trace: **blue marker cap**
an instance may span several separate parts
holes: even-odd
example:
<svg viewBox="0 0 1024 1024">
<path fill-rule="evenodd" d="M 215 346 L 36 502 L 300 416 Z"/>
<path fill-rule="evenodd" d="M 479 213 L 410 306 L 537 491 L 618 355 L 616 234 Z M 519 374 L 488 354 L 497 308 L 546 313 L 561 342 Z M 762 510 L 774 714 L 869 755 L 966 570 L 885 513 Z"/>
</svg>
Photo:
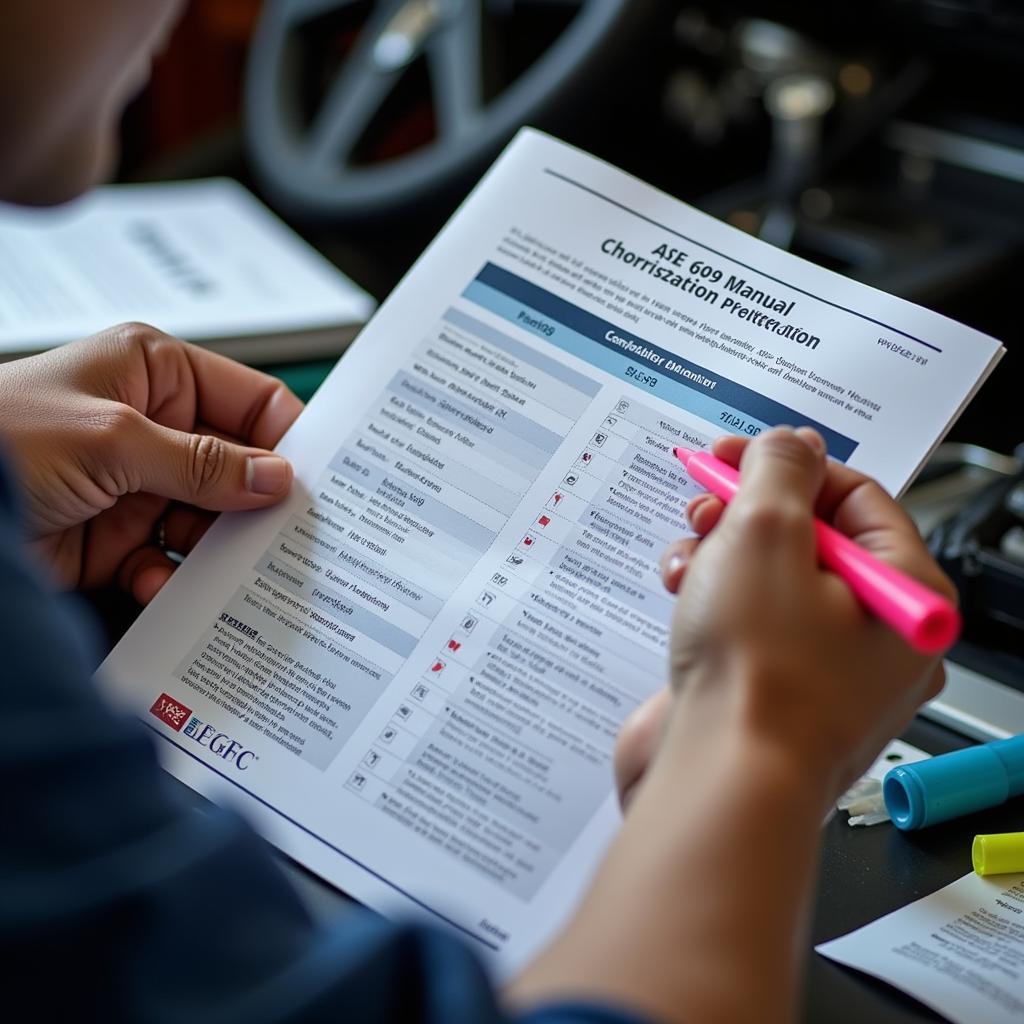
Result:
<svg viewBox="0 0 1024 1024">
<path fill-rule="evenodd" d="M 922 828 L 1001 804 L 1011 797 L 1024 793 L 1024 735 L 968 748 L 892 769 L 887 773 L 883 782 L 883 797 L 893 823 L 902 830 Z"/>
</svg>

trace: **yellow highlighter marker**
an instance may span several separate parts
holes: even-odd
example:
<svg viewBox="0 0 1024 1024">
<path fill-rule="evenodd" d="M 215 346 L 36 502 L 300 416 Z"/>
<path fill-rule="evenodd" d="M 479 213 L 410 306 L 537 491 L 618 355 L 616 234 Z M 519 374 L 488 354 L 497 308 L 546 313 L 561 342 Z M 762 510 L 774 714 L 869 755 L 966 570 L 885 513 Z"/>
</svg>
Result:
<svg viewBox="0 0 1024 1024">
<path fill-rule="evenodd" d="M 983 835 L 975 836 L 972 847 L 972 860 L 975 872 L 980 876 L 1024 872 L 1024 832 Z"/>
</svg>

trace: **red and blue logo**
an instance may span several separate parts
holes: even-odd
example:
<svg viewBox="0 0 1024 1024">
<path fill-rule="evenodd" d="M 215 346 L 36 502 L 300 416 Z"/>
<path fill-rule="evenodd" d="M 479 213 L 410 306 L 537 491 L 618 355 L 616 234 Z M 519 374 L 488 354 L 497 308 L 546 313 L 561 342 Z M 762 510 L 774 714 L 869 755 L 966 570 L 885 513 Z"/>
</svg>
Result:
<svg viewBox="0 0 1024 1024">
<path fill-rule="evenodd" d="M 224 761 L 232 763 L 237 770 L 243 771 L 248 769 L 253 760 L 258 760 L 258 755 L 224 733 L 219 731 L 216 726 L 204 722 L 193 714 L 184 730 L 184 735 L 201 746 L 208 748 L 210 752 Z"/>
<path fill-rule="evenodd" d="M 246 771 L 259 756 L 211 724 L 203 722 L 191 709 L 166 693 L 161 693 L 150 709 L 151 713 L 176 732 L 181 732 L 190 739 L 224 761 L 232 763 L 237 770 Z"/>
</svg>

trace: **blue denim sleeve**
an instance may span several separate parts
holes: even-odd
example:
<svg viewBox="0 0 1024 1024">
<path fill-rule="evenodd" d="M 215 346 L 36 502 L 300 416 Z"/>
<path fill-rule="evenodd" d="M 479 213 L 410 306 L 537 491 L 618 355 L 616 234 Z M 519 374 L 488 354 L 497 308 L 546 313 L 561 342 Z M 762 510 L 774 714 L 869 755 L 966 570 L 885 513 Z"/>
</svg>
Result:
<svg viewBox="0 0 1024 1024">
<path fill-rule="evenodd" d="M 355 912 L 330 929 L 316 926 L 276 865 L 269 847 L 236 815 L 220 809 L 199 813 L 167 782 L 143 726 L 106 708 L 89 681 L 89 636 L 67 602 L 52 595 L 25 561 L 15 524 L 9 483 L 0 471 L 0 703 L 0 836 L 0 965 L 6 1008 L 23 1007 L 37 1020 L 169 1021 L 384 1024 L 488 1024 L 507 1020 L 475 955 L 452 935 L 415 924 L 391 924 L 368 912 Z M 539 1009 L 519 1019 L 522 1024 L 622 1024 L 636 1019 L 603 1007 L 567 1004 Z"/>
</svg>

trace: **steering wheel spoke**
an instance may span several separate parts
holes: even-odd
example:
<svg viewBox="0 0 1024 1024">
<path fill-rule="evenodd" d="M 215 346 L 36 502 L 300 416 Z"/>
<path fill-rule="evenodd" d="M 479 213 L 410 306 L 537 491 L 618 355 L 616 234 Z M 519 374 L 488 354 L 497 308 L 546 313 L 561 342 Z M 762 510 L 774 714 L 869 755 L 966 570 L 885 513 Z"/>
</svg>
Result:
<svg viewBox="0 0 1024 1024">
<path fill-rule="evenodd" d="M 390 25 L 397 10 L 403 6 L 402 0 L 392 0 L 379 6 L 363 28 L 354 46 L 327 91 L 319 110 L 312 119 L 307 138 L 307 151 L 312 164 L 322 168 L 345 163 L 402 74 L 402 68 L 382 67 L 374 55 L 379 41 Z"/>
<path fill-rule="evenodd" d="M 523 123 L 543 124 L 567 96 L 575 102 L 611 54 L 643 52 L 639 43 L 661 19 L 662 0 L 297 0 L 265 0 L 251 51 L 246 84 L 246 130 L 256 172 L 271 200 L 292 214 L 340 224 L 395 218 L 444 196 L 476 174 Z"/>
<path fill-rule="evenodd" d="M 481 31 L 481 0 L 463 0 L 456 11 L 441 24 L 426 45 L 426 55 L 433 89 L 438 134 L 446 138 L 459 136 L 471 131 L 484 106 L 483 85 L 483 61 Z"/>
<path fill-rule="evenodd" d="M 546 7 L 563 8 L 567 7 L 580 8 L 587 0 L 486 0 L 488 9 L 498 15 L 507 17 L 512 15 L 517 8 L 541 8 Z"/>
<path fill-rule="evenodd" d="M 288 0 L 284 3 L 278 2 L 274 13 L 286 24 L 290 26 L 296 26 L 304 24 L 323 14 L 332 13 L 342 8 L 360 2 L 360 0 Z"/>
</svg>

